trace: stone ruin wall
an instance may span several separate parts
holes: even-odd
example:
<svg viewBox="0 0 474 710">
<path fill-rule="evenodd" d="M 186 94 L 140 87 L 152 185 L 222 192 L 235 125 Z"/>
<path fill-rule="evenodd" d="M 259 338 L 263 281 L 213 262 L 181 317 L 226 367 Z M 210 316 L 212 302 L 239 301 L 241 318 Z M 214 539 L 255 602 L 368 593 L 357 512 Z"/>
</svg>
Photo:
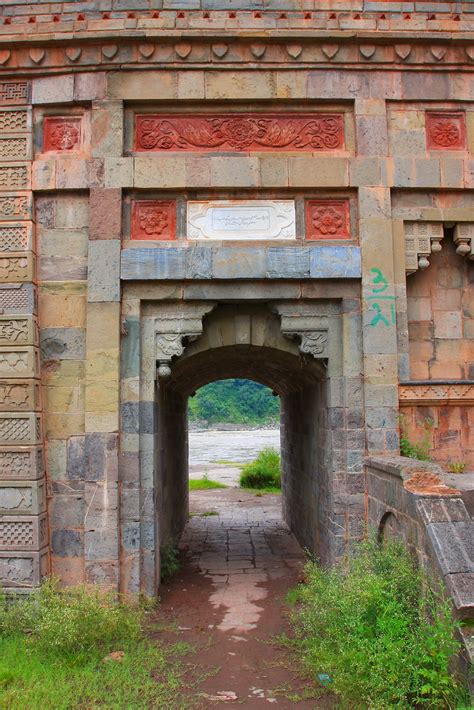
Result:
<svg viewBox="0 0 474 710">
<path fill-rule="evenodd" d="M 361 279 L 363 331 L 345 335 L 349 347 L 363 350 L 363 431 L 352 450 L 353 472 L 361 476 L 363 454 L 397 453 L 399 409 L 423 437 L 423 422 L 429 417 L 436 458 L 473 463 L 473 328 L 472 259 L 474 248 L 474 33 L 474 6 L 470 3 L 406 3 L 359 0 L 272 4 L 172 3 L 138 0 L 22 4 L 5 0 L 0 9 L 0 371 L 0 582 L 14 588 L 30 588 L 50 569 L 66 582 L 91 581 L 126 589 L 139 555 L 140 504 L 133 483 L 137 462 L 137 436 L 123 424 L 128 405 L 137 401 L 136 383 L 119 368 L 133 359 L 133 345 L 125 338 L 121 319 L 137 316 L 133 282 L 142 278 L 159 281 L 160 298 L 183 298 L 182 282 L 247 278 L 250 259 L 253 281 L 278 280 L 280 292 L 322 293 L 331 279 Z M 195 113 L 210 105 L 218 112 L 321 112 L 337 115 L 340 143 L 314 151 L 269 149 L 197 151 L 190 148 L 169 154 L 134 144 L 134 114 L 144 110 Z M 210 198 L 256 194 L 269 199 L 298 199 L 299 238 L 279 260 L 268 247 L 234 246 L 231 253 L 206 252 L 205 273 L 181 253 L 187 248 L 182 212 L 186 195 Z M 145 242 L 138 202 L 166 202 L 170 228 L 165 240 Z M 347 268 L 349 250 L 362 257 L 361 270 Z"/>
</svg>

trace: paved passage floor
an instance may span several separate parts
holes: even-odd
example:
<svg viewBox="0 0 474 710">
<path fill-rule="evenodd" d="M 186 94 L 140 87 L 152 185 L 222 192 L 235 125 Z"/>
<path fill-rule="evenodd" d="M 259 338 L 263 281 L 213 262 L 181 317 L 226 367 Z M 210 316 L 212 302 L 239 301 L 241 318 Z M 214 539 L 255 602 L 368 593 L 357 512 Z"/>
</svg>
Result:
<svg viewBox="0 0 474 710">
<path fill-rule="evenodd" d="M 273 642 L 275 636 L 287 629 L 286 592 L 300 580 L 305 558 L 302 550 L 282 520 L 280 495 L 259 496 L 233 488 L 190 492 L 190 507 L 192 515 L 181 540 L 182 568 L 162 590 L 162 612 L 178 624 L 179 638 L 199 646 L 196 661 L 208 677 L 195 689 L 195 696 L 203 699 L 204 705 L 236 702 L 240 707 L 257 708 L 270 703 L 283 708 L 295 706 L 290 696 L 307 692 L 308 684 L 298 674 L 287 652 Z M 332 699 L 326 696 L 298 701 L 298 707 L 307 708 L 333 707 Z"/>
</svg>

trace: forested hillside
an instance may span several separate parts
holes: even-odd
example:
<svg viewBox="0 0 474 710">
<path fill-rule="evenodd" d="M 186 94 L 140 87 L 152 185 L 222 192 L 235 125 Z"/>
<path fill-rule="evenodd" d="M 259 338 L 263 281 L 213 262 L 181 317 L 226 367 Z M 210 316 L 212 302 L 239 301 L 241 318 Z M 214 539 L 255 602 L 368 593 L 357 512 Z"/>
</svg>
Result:
<svg viewBox="0 0 474 710">
<path fill-rule="evenodd" d="M 189 413 L 191 421 L 205 421 L 210 424 L 221 423 L 231 423 L 253 425 L 265 425 L 278 422 L 279 416 L 279 398 L 272 395 L 271 390 L 263 385 L 248 380 L 234 379 L 215 381 L 201 388 L 189 401 Z"/>
</svg>

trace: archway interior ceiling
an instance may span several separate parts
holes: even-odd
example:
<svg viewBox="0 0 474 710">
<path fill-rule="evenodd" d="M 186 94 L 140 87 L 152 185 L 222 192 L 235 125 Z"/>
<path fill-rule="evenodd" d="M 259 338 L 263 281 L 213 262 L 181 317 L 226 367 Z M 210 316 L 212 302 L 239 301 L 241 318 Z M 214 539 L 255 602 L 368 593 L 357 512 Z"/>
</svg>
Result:
<svg viewBox="0 0 474 710">
<path fill-rule="evenodd" d="M 195 391 L 206 384 L 218 380 L 232 378 L 249 379 L 268 386 L 279 395 L 288 394 L 316 384 L 321 380 L 324 368 L 310 357 L 299 356 L 273 348 L 251 345 L 237 345 L 207 350 L 176 361 L 172 367 L 172 375 L 165 385 L 187 396 L 192 395 Z"/>
</svg>

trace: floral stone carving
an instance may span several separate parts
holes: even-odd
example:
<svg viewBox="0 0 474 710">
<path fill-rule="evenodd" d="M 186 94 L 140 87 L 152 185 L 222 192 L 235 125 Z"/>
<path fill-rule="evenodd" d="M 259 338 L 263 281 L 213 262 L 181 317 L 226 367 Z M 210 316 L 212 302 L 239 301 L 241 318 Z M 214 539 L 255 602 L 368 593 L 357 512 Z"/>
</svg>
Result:
<svg viewBox="0 0 474 710">
<path fill-rule="evenodd" d="M 465 114 L 461 112 L 428 112 L 426 115 L 426 125 L 427 147 L 431 150 L 464 150 L 466 146 Z"/>
<path fill-rule="evenodd" d="M 272 151 L 276 149 L 295 151 L 330 151 L 344 148 L 344 137 L 343 114 L 331 114 L 313 113 L 294 116 L 284 116 L 277 114 L 247 114 L 243 115 L 221 114 L 186 116 L 178 114 L 146 115 L 137 115 L 135 119 L 135 151 L 213 151 L 217 149 L 237 152 L 246 151 Z"/>
<path fill-rule="evenodd" d="M 82 136 L 82 121 L 80 117 L 45 117 L 44 122 L 43 151 L 68 152 L 79 150 L 81 146 Z"/>
<path fill-rule="evenodd" d="M 306 201 L 306 238 L 311 240 L 326 239 L 346 239 L 350 238 L 350 229 L 349 204 L 348 200 L 336 200 L 332 201 L 312 200 Z"/>
<path fill-rule="evenodd" d="M 176 203 L 173 201 L 135 201 L 132 207 L 132 221 L 131 238 L 135 240 L 172 240 L 176 238 Z"/>
</svg>

